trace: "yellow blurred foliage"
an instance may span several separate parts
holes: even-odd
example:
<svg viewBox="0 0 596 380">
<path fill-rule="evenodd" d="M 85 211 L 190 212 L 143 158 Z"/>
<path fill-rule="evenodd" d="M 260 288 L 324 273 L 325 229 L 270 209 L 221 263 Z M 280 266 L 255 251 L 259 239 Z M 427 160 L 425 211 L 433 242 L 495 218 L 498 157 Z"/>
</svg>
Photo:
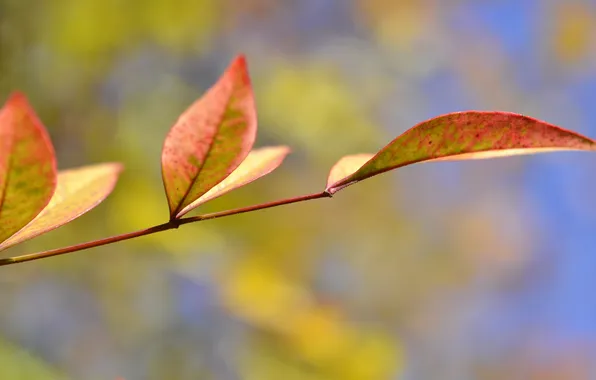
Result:
<svg viewBox="0 0 596 380">
<path fill-rule="evenodd" d="M 56 3 L 48 9 L 45 21 L 50 42 L 60 51 L 90 61 L 102 61 L 139 39 L 146 39 L 174 52 L 183 52 L 204 46 L 218 25 L 220 5 L 211 0 L 181 0 L 173 7 L 170 1 L 162 0 L 138 1 L 108 0 L 104 1 L 84 0 L 65 0 Z"/>
<path fill-rule="evenodd" d="M 562 2 L 554 6 L 552 16 L 551 43 L 555 58 L 564 64 L 573 64 L 577 63 L 586 57 L 588 53 L 596 47 L 593 42 L 596 35 L 596 12 L 593 8 L 585 2 L 569 1 L 567 2 Z"/>
<path fill-rule="evenodd" d="M 285 315 L 286 324 L 285 329 L 287 331 L 286 336 L 292 346 L 306 360 L 314 363 L 325 364 L 331 363 L 339 356 L 345 356 L 351 340 L 351 333 L 350 328 L 342 321 L 337 309 L 329 307 L 312 305 L 311 307 L 294 315 L 290 314 Z"/>
<path fill-rule="evenodd" d="M 277 336 L 299 361 L 308 363 L 331 379 L 360 380 L 389 378 L 401 364 L 402 352 L 395 340 L 367 330 L 345 320 L 338 308 L 318 303 L 299 283 L 287 278 L 280 269 L 262 260 L 251 256 L 238 263 L 226 274 L 221 278 L 221 292 L 223 303 L 239 317 Z"/>
<path fill-rule="evenodd" d="M 50 43 L 64 53 L 71 54 L 83 59 L 94 60 L 106 59 L 106 54 L 114 53 L 115 50 L 127 45 L 138 36 L 138 25 L 130 18 L 130 14 L 137 14 L 136 2 L 116 0 L 97 1 L 87 0 L 65 0 L 56 3 L 53 7 L 49 7 L 46 19 L 47 30 Z"/>
<path fill-rule="evenodd" d="M 266 123 L 272 125 L 271 132 L 287 141 L 291 141 L 291 145 L 307 148 L 309 153 L 320 155 L 320 158 L 332 159 L 347 151 L 361 150 L 374 145 L 378 140 L 378 128 L 372 121 L 368 111 L 359 98 L 357 92 L 350 88 L 336 68 L 328 64 L 313 62 L 290 63 L 280 61 L 271 70 L 256 89 L 261 124 Z M 344 133 L 347 129 L 351 133 Z"/>
<path fill-rule="evenodd" d="M 434 22 L 431 1 L 423 0 L 399 0 L 395 1 L 379 0 L 359 0 L 355 2 L 356 11 L 363 16 L 359 19 L 366 27 L 370 29 L 381 45 L 391 49 L 404 50 L 410 50 L 421 35 L 425 33 Z"/>
<path fill-rule="evenodd" d="M 221 293 L 225 304 L 236 313 L 245 319 L 259 326 L 267 326 L 278 331 L 285 330 L 287 316 L 297 313 L 305 308 L 309 308 L 312 302 L 308 294 L 295 284 L 284 278 L 282 272 L 274 266 L 258 258 L 249 258 L 238 262 L 222 280 L 222 288 Z"/>
<path fill-rule="evenodd" d="M 145 33 L 154 41 L 164 47 L 175 51 L 186 52 L 195 50 L 202 47 L 209 42 L 209 38 L 217 30 L 221 15 L 219 2 L 210 0 L 178 0 L 175 7 L 169 0 L 152 0 L 150 1 L 141 1 L 139 5 L 138 10 L 144 20 Z"/>
<path fill-rule="evenodd" d="M 0 374 L 2 379 L 13 380 L 66 380 L 69 378 L 42 360 L 28 352 L 3 340 L 0 340 Z"/>
</svg>

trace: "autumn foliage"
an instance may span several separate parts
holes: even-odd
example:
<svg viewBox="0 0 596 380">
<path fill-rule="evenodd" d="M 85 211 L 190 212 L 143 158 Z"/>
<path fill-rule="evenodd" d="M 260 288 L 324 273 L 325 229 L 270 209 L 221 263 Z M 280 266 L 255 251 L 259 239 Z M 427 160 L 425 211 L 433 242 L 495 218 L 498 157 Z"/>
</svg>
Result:
<svg viewBox="0 0 596 380">
<path fill-rule="evenodd" d="M 4 259 L 0 263 L 6 265 L 67 253 L 175 228 L 185 224 L 308 200 L 329 197 L 348 186 L 393 169 L 416 163 L 451 160 L 481 159 L 564 150 L 593 151 L 596 146 L 595 140 L 530 117 L 512 113 L 491 111 L 466 111 L 439 116 L 418 124 L 399 136 L 375 154 L 359 154 L 343 157 L 331 168 L 325 189 L 313 194 L 209 214 L 183 217 L 205 203 L 267 175 L 281 165 L 290 150 L 285 146 L 253 148 L 258 127 L 255 103 L 245 57 L 238 56 L 214 85 L 182 114 L 171 128 L 164 141 L 161 160 L 162 177 L 170 215 L 164 224 L 113 237 L 44 252 Z M 123 166 L 118 163 L 105 163 L 58 171 L 54 149 L 45 129 L 23 94 L 15 93 L 6 102 L 0 112 L 0 251 L 52 230 L 72 221 L 101 203 L 113 190 Z"/>
</svg>

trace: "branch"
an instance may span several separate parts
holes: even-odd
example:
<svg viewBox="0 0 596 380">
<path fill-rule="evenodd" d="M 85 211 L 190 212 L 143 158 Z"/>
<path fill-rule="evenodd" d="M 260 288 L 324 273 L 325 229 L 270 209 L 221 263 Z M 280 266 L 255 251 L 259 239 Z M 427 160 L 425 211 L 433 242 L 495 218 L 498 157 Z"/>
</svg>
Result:
<svg viewBox="0 0 596 380">
<path fill-rule="evenodd" d="M 0 259 L 0 266 L 4 266 L 42 259 L 110 244 L 177 228 L 181 225 L 187 224 L 239 214 L 295 203 L 322 198 L 328 198 L 332 196 L 325 191 L 317 193 L 276 201 L 245 207 L 191 217 L 173 220 L 156 226 L 132 232 L 92 241 L 61 248 L 12 257 Z"/>
<path fill-rule="evenodd" d="M 325 191 L 321 192 L 282 200 L 265 203 L 246 207 L 228 210 L 186 218 L 179 219 L 177 224 L 181 225 L 195 222 L 205 220 L 213 219 L 260 210 L 279 206 L 311 200 L 323 198 L 329 198 L 333 196 Z"/>
</svg>

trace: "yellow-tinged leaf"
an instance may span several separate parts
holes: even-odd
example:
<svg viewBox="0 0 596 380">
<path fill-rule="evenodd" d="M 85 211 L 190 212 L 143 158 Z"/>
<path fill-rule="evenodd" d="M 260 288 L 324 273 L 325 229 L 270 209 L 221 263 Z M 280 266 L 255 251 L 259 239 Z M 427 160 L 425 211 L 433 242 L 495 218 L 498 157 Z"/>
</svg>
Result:
<svg viewBox="0 0 596 380">
<path fill-rule="evenodd" d="M 252 150 L 247 157 L 230 176 L 225 179 L 191 204 L 181 210 L 181 214 L 185 214 L 198 206 L 223 195 L 233 190 L 248 184 L 270 173 L 278 167 L 283 161 L 290 151 L 289 147 L 285 146 L 279 146 L 275 147 L 268 147 Z"/>
<path fill-rule="evenodd" d="M 0 245 L 0 250 L 10 247 L 57 228 L 77 218 L 101 203 L 112 191 L 122 170 L 122 165 L 117 163 L 104 163 L 59 172 L 56 190 L 48 205 L 27 225 Z"/>
<path fill-rule="evenodd" d="M 327 186 L 328 188 L 335 183 L 352 174 L 357 171 L 360 167 L 374 156 L 374 154 L 356 154 L 343 157 L 331 168 L 327 181 Z"/>
</svg>

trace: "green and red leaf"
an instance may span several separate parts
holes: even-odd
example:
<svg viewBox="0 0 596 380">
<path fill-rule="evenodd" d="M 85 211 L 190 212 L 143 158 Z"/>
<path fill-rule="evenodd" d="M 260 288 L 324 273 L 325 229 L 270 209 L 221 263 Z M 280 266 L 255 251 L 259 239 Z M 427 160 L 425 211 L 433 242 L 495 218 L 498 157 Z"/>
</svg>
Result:
<svg viewBox="0 0 596 380">
<path fill-rule="evenodd" d="M 278 167 L 283 161 L 290 151 L 289 147 L 285 146 L 278 146 L 274 147 L 268 147 L 256 149 L 250 152 L 244 161 L 226 178 L 192 203 L 181 210 L 180 215 L 187 213 L 198 206 L 223 195 L 233 190 L 246 185 L 270 173 Z"/>
<path fill-rule="evenodd" d="M 162 153 L 162 175 L 170 212 L 170 219 L 182 217 L 184 209 L 232 173 L 246 157 L 253 146 L 256 134 L 257 124 L 255 104 L 245 58 L 241 55 L 234 60 L 222 76 L 206 93 L 181 115 L 169 132 L 165 140 Z"/>
<path fill-rule="evenodd" d="M 56 190 L 47 206 L 27 225 L 0 245 L 0 251 L 28 240 L 57 228 L 77 218 L 100 204 L 112 191 L 123 168 L 120 163 L 105 163 L 66 170 L 59 172 Z"/>
<path fill-rule="evenodd" d="M 55 189 L 57 172 L 54 149 L 46 130 L 28 102 L 25 96 L 19 93 L 14 93 L 0 110 L 0 243 L 18 231 L 38 215 L 50 200 Z"/>
<path fill-rule="evenodd" d="M 399 136 L 382 149 L 372 158 L 353 173 L 328 185 L 326 191 L 332 194 L 352 184 L 387 171 L 416 163 L 433 161 L 482 159 L 565 150 L 591 151 L 596 149 L 596 142 L 585 136 L 533 118 L 513 113 L 490 111 L 468 111 L 442 115 L 420 123 Z"/>
</svg>

